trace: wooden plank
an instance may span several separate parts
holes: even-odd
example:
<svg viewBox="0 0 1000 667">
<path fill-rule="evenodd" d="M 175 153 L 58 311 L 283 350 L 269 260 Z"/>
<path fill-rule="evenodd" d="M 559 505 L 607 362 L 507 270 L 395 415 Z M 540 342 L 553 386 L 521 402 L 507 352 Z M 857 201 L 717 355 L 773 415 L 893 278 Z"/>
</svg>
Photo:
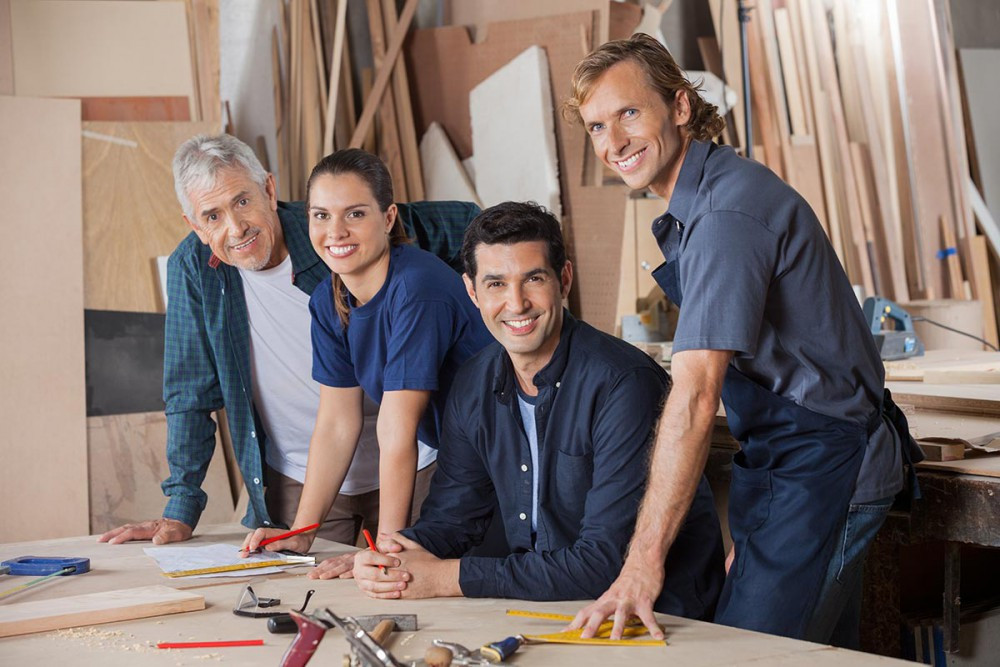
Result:
<svg viewBox="0 0 1000 667">
<path fill-rule="evenodd" d="M 709 0 L 709 5 L 715 30 L 715 36 L 721 52 L 723 67 L 723 80 L 738 93 L 738 101 L 731 110 L 734 135 L 734 145 L 743 146 L 746 138 L 744 110 L 745 92 L 742 85 L 741 64 L 740 29 L 737 16 L 737 3 L 724 0 Z"/>
<path fill-rule="evenodd" d="M 924 381 L 933 384 L 1000 384 L 1000 365 L 994 368 L 979 370 L 964 370 L 960 369 L 948 370 L 928 370 L 924 372 Z"/>
<path fill-rule="evenodd" d="M 982 311 L 980 305 L 974 301 L 951 299 L 909 301 L 904 307 L 913 317 L 921 316 L 944 325 L 975 336 L 983 336 Z M 914 321 L 914 330 L 924 343 L 927 350 L 982 350 L 982 344 L 973 339 L 921 321 Z"/>
<path fill-rule="evenodd" d="M 203 595 L 161 585 L 88 594 L 54 599 L 16 603 L 0 606 L 0 638 L 85 625 L 92 625 L 159 616 L 205 609 L 205 600 Z"/>
<path fill-rule="evenodd" d="M 1000 336 L 998 336 L 998 325 L 996 307 L 992 292 L 988 253 L 985 236 L 977 235 L 968 239 L 973 266 L 972 270 L 974 293 L 983 310 L 984 338 L 995 347 L 1000 347 Z"/>
<path fill-rule="evenodd" d="M 405 54 L 401 51 L 396 59 L 392 77 L 393 92 L 402 152 L 406 175 L 408 196 L 410 200 L 417 201 L 425 199 L 423 180 L 421 172 L 420 156 L 416 136 L 409 85 L 405 62 Z M 395 30 L 397 21 L 396 0 L 382 0 L 383 19 L 387 38 L 391 33 L 390 27 Z"/>
<path fill-rule="evenodd" d="M 0 95 L 14 95 L 14 77 L 12 53 L 11 30 L 10 0 L 0 0 Z"/>
<path fill-rule="evenodd" d="M 174 152 L 181 143 L 195 134 L 218 132 L 216 123 L 107 123 L 89 122 L 84 124 L 83 158 L 84 266 L 85 307 L 98 310 L 120 310 L 138 312 L 163 312 L 156 273 L 155 257 L 170 254 L 190 230 L 182 221 L 173 186 L 171 163 Z"/>
<path fill-rule="evenodd" d="M 198 95 L 200 106 L 200 121 L 220 122 L 222 113 L 220 94 L 220 76 L 221 70 L 219 40 L 219 0 L 191 0 L 191 8 L 193 16 L 194 35 L 193 35 L 196 60 Z"/>
<path fill-rule="evenodd" d="M 917 442 L 927 461 L 951 461 L 964 459 L 964 455 L 965 445 L 960 442 L 939 442 L 920 439 Z"/>
<path fill-rule="evenodd" d="M 39 96 L 91 96 L 110 97 L 133 96 L 181 96 L 196 100 L 185 5 L 178 2 L 104 2 L 89 0 L 52 0 L 45 2 L 13 2 L 11 8 L 15 94 Z M 198 114 L 192 107 L 192 118 Z"/>
<path fill-rule="evenodd" d="M 817 144 L 813 136 L 805 135 L 793 135 L 791 139 L 791 148 L 788 181 L 806 200 L 812 208 L 825 232 L 830 235 L 829 226 L 824 195 L 824 187 Z"/>
<path fill-rule="evenodd" d="M 724 81 L 724 76 L 721 55 L 718 44 L 714 36 L 708 37 L 697 37 L 698 47 L 705 69 L 710 72 L 716 75 L 719 79 Z M 729 120 L 731 111 L 726 114 L 727 122 L 722 134 L 723 144 L 734 146 L 736 143 L 732 127 L 732 122 Z"/>
<path fill-rule="evenodd" d="M 320 63 L 313 42 L 313 18 L 307 5 L 303 3 L 300 14 L 302 23 L 300 32 L 301 40 L 300 46 L 301 66 L 301 125 L 300 164 L 302 171 L 301 197 L 305 198 L 305 184 L 312 169 L 322 158 L 322 148 L 323 130 L 322 125 L 323 103 L 318 84 Z"/>
<path fill-rule="evenodd" d="M 164 412 L 151 412 L 87 418 L 88 459 L 90 474 L 90 534 L 99 534 L 126 523 L 143 521 L 161 516 L 166 500 L 159 485 L 169 474 L 166 458 L 167 423 Z M 231 521 L 234 508 L 222 445 L 219 441 L 201 488 L 208 496 L 208 503 L 200 519 L 200 523 L 211 524 Z"/>
<path fill-rule="evenodd" d="M 962 273 L 959 257 L 959 251 L 954 229 L 946 216 L 942 215 L 939 219 L 941 233 L 942 249 L 947 267 L 949 294 L 950 298 L 962 300 L 966 298 L 964 286 L 965 282 Z"/>
<path fill-rule="evenodd" d="M 871 239 L 868 243 L 868 250 L 871 264 L 875 293 L 894 299 L 893 281 L 890 270 L 891 262 L 876 199 L 871 163 L 868 152 L 864 145 L 851 141 L 850 146 L 850 153 L 855 175 L 863 226 L 867 238 Z"/>
<path fill-rule="evenodd" d="M 785 178 L 785 172 L 781 147 L 781 133 L 774 104 L 776 95 L 772 87 L 771 67 L 765 52 L 759 21 L 755 20 L 748 24 L 747 37 L 750 62 L 750 74 L 752 91 L 750 102 L 754 111 L 755 137 L 763 145 L 764 153 L 754 153 L 756 159 L 766 165 L 781 178 Z"/>
<path fill-rule="evenodd" d="M 620 265 L 619 287 L 615 320 L 615 335 L 620 336 L 622 316 L 636 313 L 638 294 L 634 267 L 638 265 L 636 258 L 637 221 L 636 214 L 635 199 L 630 198 L 626 204 L 623 220 L 623 238 Z"/>
<path fill-rule="evenodd" d="M 396 111 L 395 91 L 389 87 L 385 92 L 379 106 L 376 127 L 376 135 L 379 155 L 385 163 L 392 178 L 395 201 L 409 201 L 407 183 Z M 385 59 L 385 31 L 380 0 L 366 0 L 366 5 L 372 49 L 373 62 L 375 69 L 380 71 L 384 68 L 394 70 L 394 61 Z"/>
<path fill-rule="evenodd" d="M 344 70 L 342 64 L 345 51 L 346 18 L 347 0 L 339 0 L 337 5 L 330 71 L 330 79 L 324 125 L 323 154 L 328 155 L 334 151 L 334 127 L 336 120 L 341 84 L 341 76 Z"/>
<path fill-rule="evenodd" d="M 281 49 L 277 27 L 272 32 L 271 40 L 272 50 L 272 74 L 275 117 L 276 169 L 275 175 L 278 198 L 283 201 L 289 201 L 289 181 L 288 148 L 285 104 L 287 100 L 286 81 L 281 66 Z"/>
<path fill-rule="evenodd" d="M 968 105 L 969 120 L 972 130 L 969 142 L 974 144 L 983 198 L 994 219 L 1000 219 L 1000 118 L 997 113 L 1000 103 L 1000 88 L 996 84 L 997 73 L 1000 69 L 1000 49 L 962 49 L 959 51 Z"/>
<path fill-rule="evenodd" d="M 0 96 L 0 189 L 6 210 L 0 224 L 9 245 L 0 266 L 0 295 L 6 326 L 0 327 L 0 422 L 0 506 L 8 508 L 0 525 L 0 543 L 86 533 L 88 524 L 83 304 L 83 245 L 82 236 L 80 103 L 76 100 Z"/>
<path fill-rule="evenodd" d="M 190 101 L 185 97 L 81 97 L 82 121 L 190 121 Z"/>
<path fill-rule="evenodd" d="M 891 2 L 890 23 L 900 88 L 910 177 L 915 205 L 915 237 L 918 259 L 924 267 L 928 293 L 938 297 L 944 294 L 945 273 L 942 266 L 934 259 L 939 248 L 939 216 L 948 215 L 951 220 L 955 219 L 950 183 L 950 175 L 947 141 L 938 73 L 934 19 L 927 0 L 910 3 Z"/>
<path fill-rule="evenodd" d="M 589 50 L 597 47 L 610 39 L 620 38 L 611 36 L 610 19 L 612 1 L 606 0 L 548 0 L 541 2 L 534 0 L 506 0 L 502 3 L 486 2 L 470 2 L 466 0 L 446 0 L 444 9 L 445 25 L 459 25 L 473 27 L 473 41 L 479 44 L 487 39 L 489 24 L 496 22 L 548 18 L 554 16 L 585 11 L 595 12 Z"/>
<path fill-rule="evenodd" d="M 373 120 L 377 107 L 379 107 L 389 81 L 394 62 L 404 42 L 419 0 L 407 0 L 401 14 L 400 19 L 389 45 L 385 52 L 385 63 L 379 68 L 370 93 L 367 97 L 360 117 L 350 142 L 350 147 L 359 147 L 367 134 Z"/>
<path fill-rule="evenodd" d="M 808 135 L 809 131 L 800 83 L 800 79 L 788 9 L 783 7 L 774 9 L 774 23 L 782 74 L 786 95 L 790 129 L 792 135 Z"/>
</svg>

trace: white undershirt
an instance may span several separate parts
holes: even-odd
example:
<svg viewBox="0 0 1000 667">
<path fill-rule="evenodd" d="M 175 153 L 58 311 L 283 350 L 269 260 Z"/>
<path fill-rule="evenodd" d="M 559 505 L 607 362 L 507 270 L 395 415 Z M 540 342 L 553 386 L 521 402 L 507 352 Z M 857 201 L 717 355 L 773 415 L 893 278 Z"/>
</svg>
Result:
<svg viewBox="0 0 1000 667">
<path fill-rule="evenodd" d="M 245 290 L 250 332 L 252 387 L 254 402 L 268 436 L 265 459 L 272 468 L 293 479 L 304 483 L 309 444 L 319 404 L 319 384 L 312 379 L 311 317 L 308 308 L 309 297 L 292 283 L 292 261 L 289 256 L 275 268 L 257 271 L 240 270 Z M 378 470 L 379 455 L 376 435 L 377 405 L 365 395 L 364 426 L 354 458 L 340 491 L 344 495 L 355 495 L 377 489 L 379 485 Z"/>
</svg>

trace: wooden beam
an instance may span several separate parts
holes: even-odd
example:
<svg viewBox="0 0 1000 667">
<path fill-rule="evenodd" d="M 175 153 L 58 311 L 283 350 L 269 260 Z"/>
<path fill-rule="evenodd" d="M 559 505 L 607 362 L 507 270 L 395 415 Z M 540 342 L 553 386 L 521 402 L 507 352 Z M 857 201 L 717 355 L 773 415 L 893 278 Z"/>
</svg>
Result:
<svg viewBox="0 0 1000 667">
<path fill-rule="evenodd" d="M 415 130 L 411 99 L 404 55 L 400 52 L 395 61 L 392 76 L 392 81 L 400 141 L 405 169 L 406 182 L 409 200 L 415 201 L 424 200 L 424 189 L 421 171 L 420 157 Z M 397 21 L 396 0 L 382 0 L 383 21 L 387 36 L 391 25 L 395 29 Z"/>
<path fill-rule="evenodd" d="M 345 52 L 346 24 L 346 12 L 348 0 L 338 0 L 337 7 L 334 41 L 332 48 L 332 59 L 325 117 L 325 126 L 323 142 L 323 154 L 328 155 L 334 151 L 333 139 L 337 108 L 341 85 L 341 77 L 343 73 L 342 63 Z"/>
<path fill-rule="evenodd" d="M 371 92 L 367 98 L 361 115 L 350 142 L 351 147 L 360 147 L 370 127 L 377 109 L 388 84 L 391 72 L 404 41 L 418 4 L 418 0 L 407 0 L 389 46 L 386 51 L 383 66 L 379 68 Z"/>
<path fill-rule="evenodd" d="M 393 89 L 385 91 L 378 109 L 378 120 L 376 136 L 379 155 L 386 164 L 392 178 L 395 201 L 409 201 L 405 167 L 403 159 L 396 112 L 396 102 Z M 379 70 L 386 66 L 391 73 L 394 68 L 394 61 L 385 58 L 385 29 L 380 0 L 366 0 L 366 4 L 374 67 Z"/>
</svg>

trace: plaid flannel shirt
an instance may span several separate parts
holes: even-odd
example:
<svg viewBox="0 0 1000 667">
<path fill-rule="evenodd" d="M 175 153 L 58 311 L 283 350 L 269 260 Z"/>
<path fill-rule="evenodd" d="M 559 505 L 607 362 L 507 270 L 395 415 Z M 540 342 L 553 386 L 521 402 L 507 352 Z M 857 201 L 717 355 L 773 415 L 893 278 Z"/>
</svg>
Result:
<svg viewBox="0 0 1000 667">
<path fill-rule="evenodd" d="M 225 407 L 235 453 L 250 499 L 242 524 L 251 528 L 272 524 L 263 501 L 265 436 L 253 404 L 250 365 L 250 332 L 243 286 L 237 269 L 219 261 L 192 232 L 169 257 L 167 277 L 168 305 L 165 330 L 164 391 L 168 429 L 167 454 L 170 475 L 161 486 L 168 499 L 163 515 L 195 527 L 208 499 L 201 487 L 216 445 L 213 412 Z M 409 234 L 419 246 L 433 252 L 460 271 L 459 249 L 466 227 L 480 210 L 475 204 L 460 202 L 421 202 L 398 205 L 400 217 Z M 303 202 L 278 203 L 278 214 L 293 267 L 293 283 L 308 295 L 330 272 L 313 250 L 308 235 L 308 220 Z"/>
</svg>

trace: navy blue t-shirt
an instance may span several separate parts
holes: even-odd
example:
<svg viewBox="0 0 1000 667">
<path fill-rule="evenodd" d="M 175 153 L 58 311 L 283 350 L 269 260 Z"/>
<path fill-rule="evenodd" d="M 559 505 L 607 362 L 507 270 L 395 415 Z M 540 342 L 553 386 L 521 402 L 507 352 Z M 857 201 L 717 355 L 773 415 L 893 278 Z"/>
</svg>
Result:
<svg viewBox="0 0 1000 667">
<path fill-rule="evenodd" d="M 413 246 L 403 245 L 391 249 L 387 280 L 377 294 L 364 305 L 351 307 L 349 326 L 344 328 L 335 310 L 331 279 L 321 282 L 309 300 L 312 317 L 313 379 L 327 387 L 361 387 L 379 405 L 386 390 L 427 390 L 432 392 L 429 404 L 418 426 L 418 440 L 438 448 L 445 402 L 455 374 L 463 362 L 493 341 L 477 309 L 468 296 L 461 277 L 437 256 Z"/>
</svg>

